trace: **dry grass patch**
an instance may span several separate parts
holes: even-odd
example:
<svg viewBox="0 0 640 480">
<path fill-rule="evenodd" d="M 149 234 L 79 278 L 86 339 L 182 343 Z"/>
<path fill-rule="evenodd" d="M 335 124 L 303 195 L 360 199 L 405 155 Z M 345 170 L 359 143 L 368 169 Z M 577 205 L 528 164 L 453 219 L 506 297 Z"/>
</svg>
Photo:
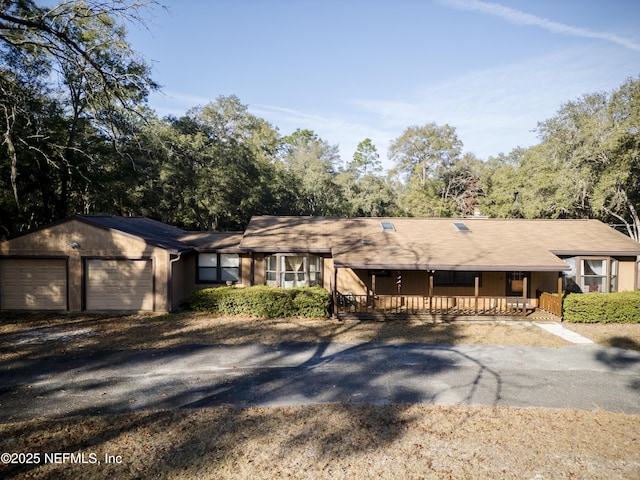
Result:
<svg viewBox="0 0 640 480">
<path fill-rule="evenodd" d="M 467 322 L 435 323 L 414 320 L 404 321 L 338 321 L 327 319 L 300 318 L 290 319 L 262 319 L 222 316 L 201 313 L 185 312 L 180 314 L 115 316 L 111 315 L 0 315 L 0 359 L 9 359 L 22 356 L 35 357 L 52 353 L 63 353 L 79 349 L 97 349 L 106 350 L 163 348 L 197 344 L 232 344 L 296 342 L 407 342 L 457 344 L 495 344 L 557 347 L 566 346 L 567 342 L 527 322 Z"/>
<path fill-rule="evenodd" d="M 235 409 L 227 408 L 122 414 L 108 417 L 72 418 L 61 420 L 35 420 L 0 425 L 0 451 L 27 452 L 72 452 L 89 458 L 92 453 L 101 464 L 53 464 L 0 466 L 1 477 L 50 479 L 155 478 L 168 479 L 367 478 L 464 479 L 527 478 L 640 479 L 640 417 L 600 411 L 529 409 L 453 406 L 397 405 L 386 406 L 328 405 L 322 406 Z M 121 463 L 105 464 L 105 455 L 121 458 Z"/>
<path fill-rule="evenodd" d="M 588 338 L 601 345 L 633 350 L 640 351 L 640 324 L 622 323 L 610 323 L 606 324 L 586 323 L 563 323 L 565 327 Z"/>
</svg>

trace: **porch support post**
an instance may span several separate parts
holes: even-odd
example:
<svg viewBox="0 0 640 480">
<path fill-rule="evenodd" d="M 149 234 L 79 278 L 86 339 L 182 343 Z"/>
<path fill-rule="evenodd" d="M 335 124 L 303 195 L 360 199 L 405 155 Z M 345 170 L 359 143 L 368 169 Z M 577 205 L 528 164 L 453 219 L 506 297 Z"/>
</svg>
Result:
<svg viewBox="0 0 640 480">
<path fill-rule="evenodd" d="M 371 305 L 373 308 L 375 304 L 376 286 L 376 275 L 374 272 L 372 275 L 372 290 L 371 288 L 372 294 Z"/>
<path fill-rule="evenodd" d="M 250 279 L 249 281 L 251 286 L 255 285 L 255 260 L 253 251 L 251 251 L 250 254 Z"/>
<path fill-rule="evenodd" d="M 433 300 L 434 285 L 434 281 L 433 272 L 429 270 L 429 311 L 430 315 L 432 314 Z"/>
<path fill-rule="evenodd" d="M 475 298 L 475 313 L 477 316 L 478 311 L 478 307 L 479 287 L 479 279 L 480 281 L 479 275 L 476 274 L 475 279 L 475 294 L 474 292 Z"/>
<path fill-rule="evenodd" d="M 528 277 L 525 275 L 523 275 L 523 301 L 522 316 L 526 318 L 527 310 L 527 301 L 528 281 Z"/>
<path fill-rule="evenodd" d="M 558 285 L 558 301 L 557 303 L 559 311 L 555 313 L 557 313 L 559 317 L 562 317 L 563 303 L 563 291 L 562 293 L 563 278 L 562 273 L 559 273 L 557 285 Z"/>
<path fill-rule="evenodd" d="M 333 301 L 333 307 L 334 305 L 333 311 L 334 309 L 333 314 L 334 318 L 339 318 L 338 313 L 339 306 L 338 301 L 337 277 L 338 275 L 338 269 L 334 264 L 333 268 L 334 272 L 333 281 L 333 295 L 332 293 Z"/>
<path fill-rule="evenodd" d="M 557 284 L 557 288 L 558 296 L 561 300 L 562 296 L 562 288 L 563 280 L 562 273 L 560 273 L 558 277 Z"/>
</svg>

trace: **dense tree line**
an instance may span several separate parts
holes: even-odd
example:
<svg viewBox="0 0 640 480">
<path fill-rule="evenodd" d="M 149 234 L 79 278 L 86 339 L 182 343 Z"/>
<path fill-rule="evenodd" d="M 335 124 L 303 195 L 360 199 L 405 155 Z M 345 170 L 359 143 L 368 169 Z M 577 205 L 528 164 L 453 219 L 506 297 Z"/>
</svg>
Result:
<svg viewBox="0 0 640 480">
<path fill-rule="evenodd" d="M 132 0 L 100 0 L 70 1 L 46 9 L 30 1 L 0 0 L 0 238 L 77 213 L 106 213 L 124 215 L 143 215 L 190 229 L 227 230 L 242 229 L 253 214 L 361 216 L 463 216 L 477 213 L 497 217 L 546 218 L 598 218 L 621 225 L 628 234 L 639 241 L 640 175 L 640 79 L 628 79 L 612 93 L 592 93 L 562 105 L 554 117 L 538 123 L 539 144 L 484 160 L 465 152 L 454 127 L 432 123 L 409 127 L 389 145 L 388 155 L 395 168 L 383 173 L 379 152 L 370 139 L 363 139 L 350 159 L 340 159 L 338 149 L 312 131 L 299 129 L 283 136 L 273 125 L 251 114 L 236 96 L 220 97 L 206 105 L 196 106 L 180 117 L 160 118 L 145 105 L 148 93 L 157 88 L 147 63 L 136 55 L 126 39 L 126 22 L 140 21 L 146 3 Z"/>
</svg>

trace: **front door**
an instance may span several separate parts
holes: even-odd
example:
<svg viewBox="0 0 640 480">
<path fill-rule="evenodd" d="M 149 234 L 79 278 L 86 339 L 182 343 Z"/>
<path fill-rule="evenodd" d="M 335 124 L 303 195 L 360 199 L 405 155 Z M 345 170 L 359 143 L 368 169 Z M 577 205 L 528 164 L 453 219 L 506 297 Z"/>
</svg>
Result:
<svg viewBox="0 0 640 480">
<path fill-rule="evenodd" d="M 524 278 L 527 277 L 527 297 L 529 297 L 530 281 L 530 276 L 529 272 L 507 272 L 506 279 L 506 295 L 516 297 L 522 297 L 524 292 L 523 293 L 524 285 Z"/>
</svg>

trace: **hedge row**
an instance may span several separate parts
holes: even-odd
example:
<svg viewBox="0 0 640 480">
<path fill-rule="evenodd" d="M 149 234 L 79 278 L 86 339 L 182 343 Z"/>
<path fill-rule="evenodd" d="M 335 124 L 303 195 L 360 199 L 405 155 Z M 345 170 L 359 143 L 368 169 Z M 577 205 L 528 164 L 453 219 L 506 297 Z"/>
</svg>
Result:
<svg viewBox="0 0 640 480">
<path fill-rule="evenodd" d="M 604 294 L 568 294 L 564 300 L 563 307 L 563 316 L 565 321 L 579 323 L 640 323 L 640 291 L 633 292 L 623 292 Z"/>
<path fill-rule="evenodd" d="M 195 291 L 190 298 L 190 305 L 192 310 L 238 315 L 273 318 L 280 317 L 325 317 L 329 316 L 330 297 L 326 289 L 319 287 L 284 289 L 260 286 L 243 288 L 229 287 L 210 288 Z"/>
</svg>

